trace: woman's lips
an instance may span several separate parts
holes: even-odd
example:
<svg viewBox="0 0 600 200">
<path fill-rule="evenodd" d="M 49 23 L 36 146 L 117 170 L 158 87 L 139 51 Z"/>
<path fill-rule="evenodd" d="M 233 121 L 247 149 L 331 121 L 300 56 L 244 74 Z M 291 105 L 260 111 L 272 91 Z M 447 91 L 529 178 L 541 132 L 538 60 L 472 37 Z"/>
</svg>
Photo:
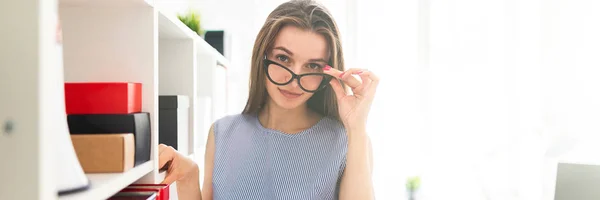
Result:
<svg viewBox="0 0 600 200">
<path fill-rule="evenodd" d="M 284 96 L 289 99 L 292 99 L 300 97 L 303 94 L 301 93 L 294 93 L 286 90 L 280 89 L 279 88 L 280 93 Z"/>
</svg>

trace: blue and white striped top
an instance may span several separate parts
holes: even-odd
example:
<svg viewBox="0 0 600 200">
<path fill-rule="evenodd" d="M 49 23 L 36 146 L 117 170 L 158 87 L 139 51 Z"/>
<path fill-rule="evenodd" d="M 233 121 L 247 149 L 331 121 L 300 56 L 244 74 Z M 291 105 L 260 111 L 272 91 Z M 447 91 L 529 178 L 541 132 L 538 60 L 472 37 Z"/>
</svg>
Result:
<svg viewBox="0 0 600 200">
<path fill-rule="evenodd" d="M 234 200 L 241 199 L 245 200 L 296 199 L 338 199 L 340 181 L 345 167 L 347 147 L 347 137 L 343 125 L 336 120 L 326 117 L 310 128 L 295 134 L 287 134 L 263 127 L 260 123 L 256 115 L 239 114 L 225 117 L 215 122 L 214 128 L 215 144 L 215 154 L 213 174 L 213 196 L 215 200 Z"/>
</svg>

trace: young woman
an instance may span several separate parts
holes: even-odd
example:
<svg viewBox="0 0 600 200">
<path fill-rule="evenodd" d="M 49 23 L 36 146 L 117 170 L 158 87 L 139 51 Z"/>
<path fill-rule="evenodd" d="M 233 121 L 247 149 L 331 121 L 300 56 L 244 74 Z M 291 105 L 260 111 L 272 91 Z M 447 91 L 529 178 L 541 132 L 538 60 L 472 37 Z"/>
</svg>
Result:
<svg viewBox="0 0 600 200">
<path fill-rule="evenodd" d="M 379 80 L 373 73 L 364 69 L 354 69 L 344 70 L 344 63 L 337 24 L 325 8 L 310 0 L 294 0 L 278 6 L 269 16 L 257 37 L 252 55 L 250 92 L 246 107 L 242 114 L 224 117 L 215 122 L 209 132 L 205 156 L 204 183 L 201 191 L 199 184 L 199 168 L 194 162 L 167 146 L 161 144 L 159 148 L 159 166 L 163 167 L 170 162 L 164 183 L 177 182 L 179 199 L 357 199 L 364 200 L 373 199 L 371 148 L 365 128 L 368 114 Z"/>
</svg>

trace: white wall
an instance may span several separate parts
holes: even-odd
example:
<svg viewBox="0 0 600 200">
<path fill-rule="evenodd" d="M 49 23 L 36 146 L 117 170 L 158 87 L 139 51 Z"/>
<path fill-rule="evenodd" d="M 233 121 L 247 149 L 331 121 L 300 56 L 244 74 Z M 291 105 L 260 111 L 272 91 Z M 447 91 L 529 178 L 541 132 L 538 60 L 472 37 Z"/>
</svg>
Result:
<svg viewBox="0 0 600 200">
<path fill-rule="evenodd" d="M 421 133 L 424 126 L 424 116 L 422 112 L 425 104 L 421 100 L 423 95 L 418 86 L 421 82 L 420 71 L 418 64 L 418 1 L 414 0 L 393 1 L 381 0 L 362 1 L 357 1 L 355 18 L 357 43 L 356 50 L 357 67 L 366 68 L 373 71 L 382 79 L 370 114 L 368 125 L 369 134 L 374 146 L 374 187 L 378 199 L 400 199 L 405 197 L 404 190 L 405 181 L 407 176 L 420 174 L 424 148 L 421 139 Z"/>
<path fill-rule="evenodd" d="M 421 90 L 428 91 L 429 110 L 424 139 L 428 146 L 425 172 L 428 199 L 450 198 L 473 199 L 540 199 L 549 200 L 553 198 L 556 161 L 562 160 L 598 163 L 597 137 L 600 108 L 600 83 L 596 77 L 600 75 L 599 60 L 595 57 L 600 49 L 598 35 L 600 30 L 599 15 L 592 10 L 598 9 L 600 4 L 594 1 L 565 1 L 515 0 L 493 1 L 470 0 L 438 1 L 431 0 L 427 10 L 429 18 L 427 85 L 421 85 Z"/>
</svg>

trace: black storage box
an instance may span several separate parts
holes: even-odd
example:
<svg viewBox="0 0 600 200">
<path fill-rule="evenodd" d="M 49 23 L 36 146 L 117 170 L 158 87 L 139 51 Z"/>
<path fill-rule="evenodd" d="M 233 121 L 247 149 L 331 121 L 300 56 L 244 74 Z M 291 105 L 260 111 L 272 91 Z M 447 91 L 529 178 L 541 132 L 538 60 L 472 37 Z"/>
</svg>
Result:
<svg viewBox="0 0 600 200">
<path fill-rule="evenodd" d="M 185 154 L 189 153 L 188 145 L 189 141 L 189 99 L 187 96 L 179 95 L 165 95 L 163 96 L 159 96 L 159 143 L 165 144 L 171 146 L 175 149 Z"/>
<path fill-rule="evenodd" d="M 86 114 L 68 115 L 67 119 L 71 135 L 72 134 L 99 134 L 122 133 L 133 133 L 135 142 L 135 166 L 142 164 L 150 160 L 151 142 L 151 134 L 150 117 L 149 113 L 142 112 L 144 113 L 122 114 Z"/>
<path fill-rule="evenodd" d="M 208 43 L 220 53 L 223 55 L 225 55 L 225 35 L 224 31 L 220 30 L 209 30 L 207 31 L 206 32 L 204 38 L 207 43 Z"/>
</svg>

